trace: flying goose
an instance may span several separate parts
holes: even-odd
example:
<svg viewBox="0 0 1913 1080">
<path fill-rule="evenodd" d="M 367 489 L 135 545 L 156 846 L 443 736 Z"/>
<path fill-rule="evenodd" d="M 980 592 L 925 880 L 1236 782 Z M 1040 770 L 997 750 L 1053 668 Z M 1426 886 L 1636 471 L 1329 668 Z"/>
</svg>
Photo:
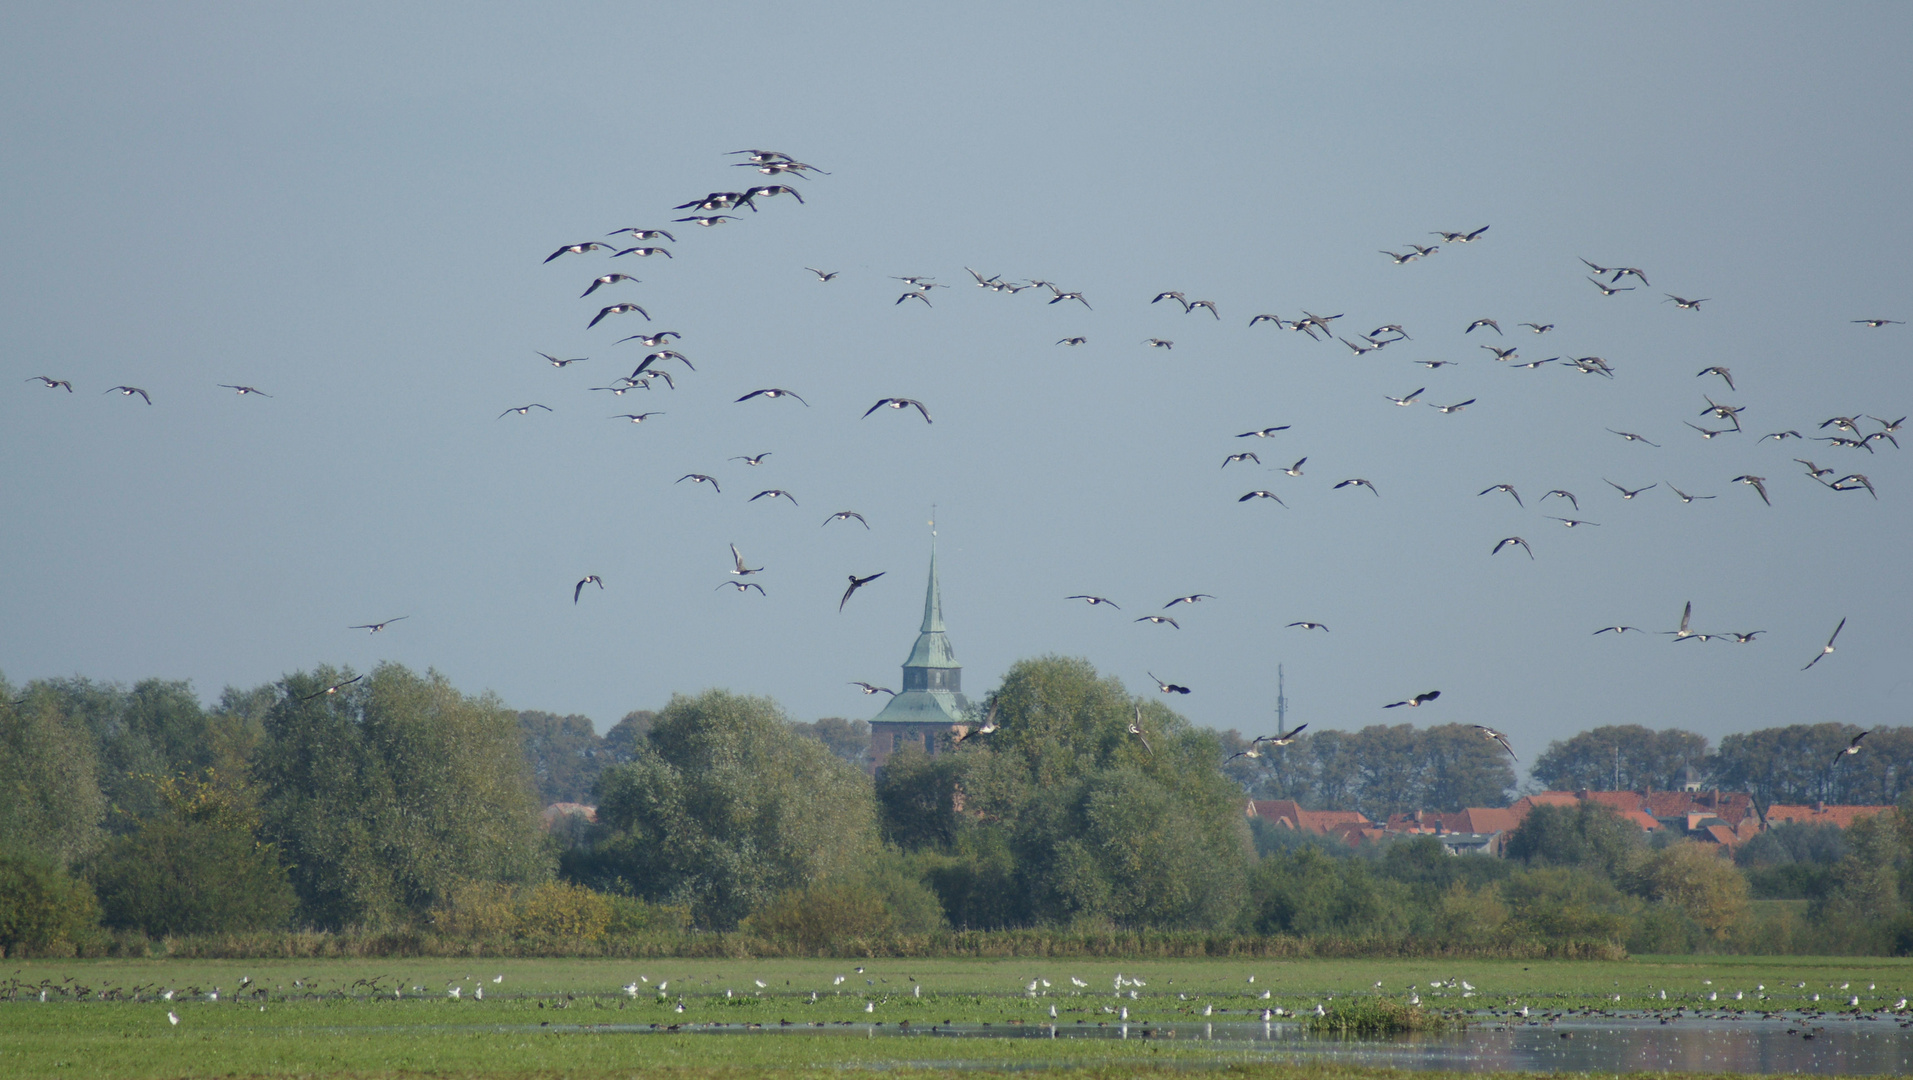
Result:
<svg viewBox="0 0 1913 1080">
<path fill-rule="evenodd" d="M 842 611 L 849 598 L 860 588 L 882 576 L 888 572 L 879 572 L 861 578 L 854 574 L 848 575 L 849 584 L 840 601 L 840 612 Z"/>
<path fill-rule="evenodd" d="M 1814 657 L 1802 670 L 1808 670 L 1826 656 L 1831 654 L 1835 651 L 1834 642 L 1838 635 L 1844 627 L 1847 618 L 1843 617 L 1838 624 L 1819 654 Z"/>
<path fill-rule="evenodd" d="M 1410 707 L 1419 707 L 1424 704 L 1436 700 L 1442 693 L 1438 690 L 1432 690 L 1414 696 L 1410 699 L 1393 703 L 1383 706 L 1383 708 L 1388 709 L 1405 706 Z"/>
<path fill-rule="evenodd" d="M 602 592 L 604 586 L 601 577 L 592 573 L 575 584 L 574 591 L 574 605 L 577 604 L 583 588 L 589 584 L 596 584 Z"/>
<path fill-rule="evenodd" d="M 841 511 L 832 515 L 822 524 L 826 526 L 833 521 L 855 519 L 868 530 L 868 524 L 861 514 L 854 511 Z"/>
<path fill-rule="evenodd" d="M 879 400 L 862 415 L 865 419 L 880 408 L 887 407 L 898 410 L 914 407 L 918 410 L 927 423 L 933 422 L 926 408 L 919 400 L 900 398 L 884 398 Z"/>
<path fill-rule="evenodd" d="M 588 323 L 587 329 L 591 328 L 607 316 L 635 312 L 643 316 L 649 322 L 651 317 L 638 303 L 624 302 L 605 307 Z"/>
<path fill-rule="evenodd" d="M 375 634 L 383 630 L 392 623 L 409 618 L 409 616 L 400 616 L 372 624 L 364 624 L 347 627 L 354 629 L 366 629 L 371 633 Z"/>
<path fill-rule="evenodd" d="M 149 394 L 144 390 L 137 387 L 123 385 L 113 387 L 103 393 L 110 394 L 116 391 L 120 392 L 122 396 L 131 396 L 136 394 L 141 397 L 148 405 L 152 404 Z"/>
<path fill-rule="evenodd" d="M 63 388 L 69 393 L 74 392 L 69 380 L 57 380 L 45 375 L 27 377 L 24 381 L 40 381 L 47 389 Z"/>
</svg>

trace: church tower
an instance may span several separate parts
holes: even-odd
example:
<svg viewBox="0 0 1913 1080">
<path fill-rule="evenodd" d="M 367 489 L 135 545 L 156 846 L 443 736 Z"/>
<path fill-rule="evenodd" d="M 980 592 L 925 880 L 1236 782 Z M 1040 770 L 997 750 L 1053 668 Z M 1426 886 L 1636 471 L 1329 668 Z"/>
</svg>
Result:
<svg viewBox="0 0 1913 1080">
<path fill-rule="evenodd" d="M 933 538 L 924 613 L 917 640 L 902 669 L 902 689 L 871 722 L 870 760 L 873 769 L 881 766 L 895 750 L 914 742 L 933 755 L 939 751 L 939 736 L 948 733 L 952 725 L 964 722 L 970 704 L 961 691 L 961 667 L 950 644 L 942 615 L 935 543 Z"/>
</svg>

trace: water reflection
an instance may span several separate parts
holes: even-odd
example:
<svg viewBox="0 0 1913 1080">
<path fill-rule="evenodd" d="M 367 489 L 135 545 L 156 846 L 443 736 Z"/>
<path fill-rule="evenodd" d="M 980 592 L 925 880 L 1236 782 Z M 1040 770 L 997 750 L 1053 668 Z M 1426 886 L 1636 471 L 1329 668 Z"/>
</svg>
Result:
<svg viewBox="0 0 1913 1080">
<path fill-rule="evenodd" d="M 1484 1023 L 1454 1033 L 1413 1035 L 1386 1039 L 1339 1039 L 1310 1034 L 1301 1024 L 1184 1022 L 1041 1025 L 900 1025 L 866 1024 L 821 1026 L 683 1025 L 678 1031 L 706 1034 L 852 1034 L 867 1038 L 909 1036 L 949 1040 L 1004 1038 L 1160 1040 L 1300 1063 L 1336 1062 L 1412 1070 L 1571 1072 L 1696 1072 L 1762 1074 L 1913 1074 L 1913 1034 L 1890 1018 L 1781 1017 L 1756 1019 L 1687 1018 L 1665 1024 L 1652 1016 L 1530 1022 Z M 606 1024 L 577 1030 L 634 1033 L 667 1029 Z M 938 1053 L 944 1064 L 961 1065 L 961 1054 Z"/>
</svg>

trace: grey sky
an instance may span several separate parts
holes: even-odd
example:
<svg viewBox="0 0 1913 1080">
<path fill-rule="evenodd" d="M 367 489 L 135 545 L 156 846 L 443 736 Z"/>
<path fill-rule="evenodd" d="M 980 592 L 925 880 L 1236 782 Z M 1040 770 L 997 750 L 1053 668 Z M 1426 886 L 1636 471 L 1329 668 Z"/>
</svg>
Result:
<svg viewBox="0 0 1913 1080">
<path fill-rule="evenodd" d="M 946 615 L 973 696 L 1022 656 L 1079 653 L 1141 691 L 1147 669 L 1197 691 L 1173 704 L 1202 725 L 1271 731 L 1274 665 L 1286 664 L 1295 720 L 1342 729 L 1401 719 L 1380 705 L 1440 687 L 1415 722 L 1485 722 L 1508 732 L 1526 761 L 1549 740 L 1604 722 L 1684 726 L 1708 735 L 1801 721 L 1904 722 L 1910 471 L 1902 454 L 1755 439 L 1843 414 L 1913 413 L 1909 327 L 1857 328 L 1856 317 L 1909 318 L 1910 10 L 1900 5 L 1315 6 L 969 5 L 867 6 L 12 5 L 0 14 L 0 342 L 12 388 L 1 386 L 0 667 L 10 677 L 192 678 L 203 697 L 321 663 L 429 666 L 515 706 L 615 718 L 712 685 L 775 696 L 799 718 L 875 713 L 848 680 L 893 683 L 920 616 L 931 503 L 938 505 Z M 761 179 L 723 154 L 746 146 L 785 150 L 829 172 L 715 230 L 671 224 L 673 204 Z M 676 391 L 589 393 L 638 363 L 638 329 L 682 331 Z M 1248 318 L 1336 312 L 1344 337 L 1399 321 L 1415 339 L 1363 357 Z M 545 255 L 626 225 L 673 229 L 673 260 Z M 1524 360 L 1600 354 L 1616 378 L 1496 364 L 1466 323 L 1494 316 Z M 1701 631 L 1769 630 L 1751 646 L 1589 633 L 1614 622 L 1668 631 L 1689 599 Z M 1095 310 L 975 289 L 963 267 L 1082 290 Z M 1376 252 L 1487 224 L 1484 238 L 1399 267 Z M 1578 258 L 1644 269 L 1653 286 L 1603 299 Z M 1880 500 L 1815 485 L 1792 458 L 1870 475 Z M 1746 407 L 1744 435 L 1701 439 L 1703 395 Z M 1555 486 L 1574 491 L 1594 528 L 1562 529 L 1536 500 Z M 722 591 L 733 541 L 769 596 Z M 923 399 L 936 420 L 860 413 L 884 395 Z M 1176 609 L 1180 631 L 1130 621 L 1197 590 L 1218 599 Z M 893 304 L 908 273 L 935 276 L 934 308 Z M 1148 299 L 1166 288 L 1217 302 L 1220 321 Z M 1479 402 L 1458 415 L 1386 402 L 1423 385 L 1430 403 Z M 656 320 L 587 320 L 619 299 L 637 299 Z M 614 269 L 643 279 L 578 299 L 591 277 Z M 836 612 L 846 574 L 889 573 Z M 731 400 L 763 386 L 789 387 L 811 402 Z M 1799 672 L 1843 615 L 1839 654 Z M 1061 600 L 1081 591 L 1112 597 L 1121 613 Z M 1527 538 L 1537 558 L 1488 549 L 1510 534 Z M 592 572 L 607 584 L 573 606 L 572 584 Z M 149 389 L 155 404 L 100 392 L 121 382 Z M 718 476 L 723 493 L 673 480 L 690 471 Z M 1732 476 L 1767 476 L 1772 508 Z M 74 382 L 72 396 L 23 380 L 42 373 Z M 1603 480 L 1658 487 L 1626 503 Z M 1665 292 L 1709 299 L 1697 313 L 1662 302 Z M 376 637 L 346 626 L 410 615 Z M 1512 482 L 1528 506 L 1476 491 Z M 554 371 L 533 350 L 590 360 Z M 1738 392 L 1696 371 L 1730 366 Z M 1667 485 L 1718 498 L 1682 506 Z M 818 524 L 840 508 L 872 524 Z M 1237 496 L 1276 489 L 1290 508 Z M 495 417 L 534 400 L 556 411 Z M 1330 490 L 1357 475 L 1381 491 Z M 607 417 L 663 410 L 640 427 Z"/>
</svg>

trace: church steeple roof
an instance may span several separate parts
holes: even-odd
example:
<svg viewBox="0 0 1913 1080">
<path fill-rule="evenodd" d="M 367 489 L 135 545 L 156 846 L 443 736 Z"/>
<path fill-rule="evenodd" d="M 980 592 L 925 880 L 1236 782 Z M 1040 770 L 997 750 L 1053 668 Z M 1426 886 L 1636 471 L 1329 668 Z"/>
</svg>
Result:
<svg viewBox="0 0 1913 1080">
<path fill-rule="evenodd" d="M 961 669 L 949 642 L 941 610 L 940 591 L 935 544 L 933 539 L 923 619 L 916 644 L 904 665 L 907 683 L 909 668 L 925 668 Z"/>
<path fill-rule="evenodd" d="M 919 634 L 902 670 L 902 689 L 871 722 L 934 723 L 946 724 L 962 721 L 969 702 L 960 692 L 961 668 L 950 642 L 942 614 L 938 565 L 933 533 L 933 539 L 923 615 Z"/>
</svg>

